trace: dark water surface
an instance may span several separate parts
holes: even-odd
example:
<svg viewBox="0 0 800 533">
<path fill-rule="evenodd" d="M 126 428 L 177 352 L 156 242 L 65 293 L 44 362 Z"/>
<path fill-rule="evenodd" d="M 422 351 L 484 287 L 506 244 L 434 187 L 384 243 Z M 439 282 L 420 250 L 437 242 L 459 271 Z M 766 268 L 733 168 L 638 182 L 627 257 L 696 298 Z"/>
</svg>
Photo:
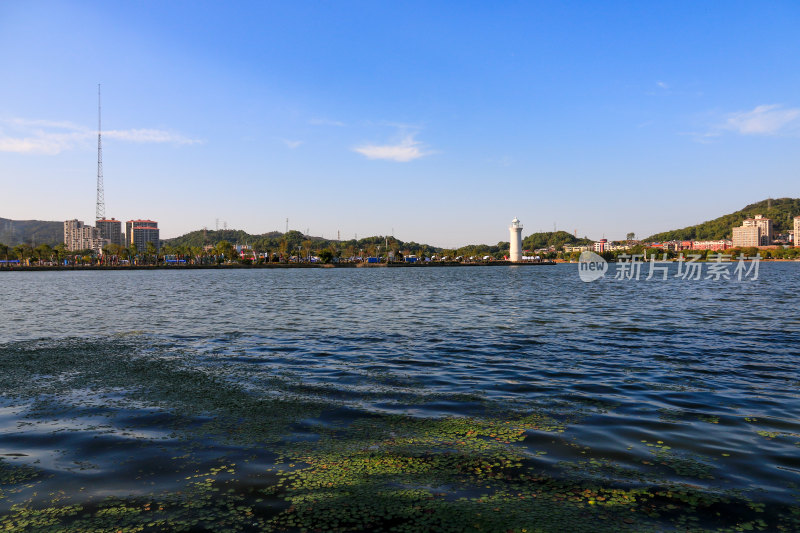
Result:
<svg viewBox="0 0 800 533">
<path fill-rule="evenodd" d="M 456 268 L 40 272 L 0 273 L 0 528 L 250 530 L 525 530 L 800 529 L 800 304 L 800 263 L 762 263 L 758 281 L 669 280 L 580 282 L 576 265 Z"/>
</svg>

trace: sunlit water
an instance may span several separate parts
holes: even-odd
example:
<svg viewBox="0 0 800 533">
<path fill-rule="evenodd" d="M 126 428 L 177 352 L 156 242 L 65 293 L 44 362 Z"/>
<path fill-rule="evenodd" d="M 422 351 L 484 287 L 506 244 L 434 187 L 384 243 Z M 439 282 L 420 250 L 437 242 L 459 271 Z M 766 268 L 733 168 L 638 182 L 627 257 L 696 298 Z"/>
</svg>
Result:
<svg viewBox="0 0 800 533">
<path fill-rule="evenodd" d="M 738 489 L 768 503 L 796 506 L 800 472 L 800 305 L 800 263 L 762 263 L 758 280 L 614 280 L 610 274 L 598 282 L 581 283 L 576 265 L 452 268 L 38 272 L 0 273 L 0 357 L 23 350 L 71 353 L 129 351 L 161 358 L 175 356 L 260 396 L 292 395 L 331 406 L 314 419 L 297 420 L 286 440 L 315 438 L 316 429 L 380 413 L 428 418 L 484 416 L 488 406 L 544 410 L 566 420 L 566 431 L 511 444 L 551 475 L 558 476 L 591 457 L 639 472 L 654 460 L 653 443 L 669 444 L 670 452 L 707 473 L 691 479 L 692 484 L 715 490 Z M 0 395 L 0 457 L 57 474 L 44 485 L 50 491 L 79 485 L 85 494 L 126 495 L 143 491 L 134 474 L 151 468 L 150 483 L 167 491 L 180 486 L 166 458 L 172 451 L 169 413 L 128 404 L 100 423 L 96 417 L 112 408 L 85 391 L 74 391 L 73 410 L 36 412 L 39 389 L 31 386 L 31 397 Z M 688 474 L 665 470 L 664 479 L 680 480 Z"/>
</svg>

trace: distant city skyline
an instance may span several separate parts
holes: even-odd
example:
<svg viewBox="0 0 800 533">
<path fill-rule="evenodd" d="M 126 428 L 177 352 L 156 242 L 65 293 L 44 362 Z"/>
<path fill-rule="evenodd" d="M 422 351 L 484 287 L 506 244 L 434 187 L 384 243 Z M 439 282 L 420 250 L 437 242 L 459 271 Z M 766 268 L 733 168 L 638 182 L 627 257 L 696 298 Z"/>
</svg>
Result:
<svg viewBox="0 0 800 533">
<path fill-rule="evenodd" d="M 796 89 L 800 81 L 800 5 L 796 2 L 649 5 L 619 2 L 550 5 L 413 2 L 400 5 L 359 2 L 315 3 L 297 2 L 220 4 L 211 2 L 128 3 L 25 1 L 0 2 L 0 64 L 6 83 L 0 85 L 0 218 L 94 221 L 96 173 L 97 83 L 103 86 L 103 158 L 106 216 L 119 220 L 153 219 L 166 239 L 219 223 L 255 234 L 293 229 L 328 238 L 394 234 L 398 239 L 448 247 L 508 240 L 508 224 L 516 215 L 528 234 L 554 228 L 594 239 L 622 240 L 629 231 L 640 237 L 699 223 L 767 198 L 800 197 L 800 98 Z"/>
</svg>

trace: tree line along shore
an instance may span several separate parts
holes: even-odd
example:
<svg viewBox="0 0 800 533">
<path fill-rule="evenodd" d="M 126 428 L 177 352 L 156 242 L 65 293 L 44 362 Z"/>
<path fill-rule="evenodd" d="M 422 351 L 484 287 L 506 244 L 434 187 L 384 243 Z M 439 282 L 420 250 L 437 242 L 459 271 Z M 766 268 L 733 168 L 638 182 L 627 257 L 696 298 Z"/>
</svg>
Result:
<svg viewBox="0 0 800 533">
<path fill-rule="evenodd" d="M 70 251 L 62 244 L 54 246 L 42 244 L 35 247 L 25 244 L 10 246 L 0 243 L 0 268 L 74 268 L 97 267 L 105 268 L 166 267 L 271 266 L 371 266 L 483 264 L 507 264 L 508 244 L 501 242 L 494 246 L 473 245 L 455 249 L 445 249 L 403 242 L 387 237 L 372 237 L 361 240 L 338 243 L 332 241 L 304 239 L 295 244 L 287 239 L 270 248 L 256 245 L 236 246 L 228 241 L 222 240 L 213 245 L 195 246 L 165 243 L 158 250 L 152 242 L 141 251 L 134 245 L 127 247 L 112 244 L 104 247 L 102 255 L 90 250 Z M 700 260 L 713 260 L 720 253 L 735 258 L 740 256 L 751 257 L 758 255 L 765 260 L 800 260 L 800 247 L 744 248 L 732 248 L 722 251 L 706 250 L 674 251 L 650 246 L 644 242 L 626 250 L 607 251 L 599 254 L 608 261 L 615 261 L 622 255 L 675 260 L 681 255 L 700 255 Z M 551 250 L 538 250 L 530 263 L 577 262 L 581 253 Z"/>
</svg>

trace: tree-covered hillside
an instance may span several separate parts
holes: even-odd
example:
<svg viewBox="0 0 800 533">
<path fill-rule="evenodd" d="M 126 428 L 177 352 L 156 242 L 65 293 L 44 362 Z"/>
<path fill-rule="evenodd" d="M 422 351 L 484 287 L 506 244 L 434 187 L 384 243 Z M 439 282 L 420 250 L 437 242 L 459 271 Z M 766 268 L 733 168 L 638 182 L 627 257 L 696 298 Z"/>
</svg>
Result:
<svg viewBox="0 0 800 533">
<path fill-rule="evenodd" d="M 13 220 L 0 218 L 0 242 L 9 246 L 14 246 L 18 244 L 28 244 L 35 247 L 41 244 L 46 244 L 53 246 L 64 242 L 64 223 L 55 221 L 25 220 Z"/>
<path fill-rule="evenodd" d="M 279 232 L 272 232 L 259 235 L 250 234 L 242 230 L 227 229 L 225 230 L 196 230 L 178 237 L 166 240 L 171 245 L 177 247 L 183 246 L 196 247 L 201 247 L 207 244 L 215 245 L 219 242 L 224 241 L 241 244 L 252 244 L 257 241 L 275 239 L 280 239 L 283 234 Z M 303 235 L 295 231 L 289 233 L 295 233 L 299 235 L 300 241 L 304 240 Z"/>
<path fill-rule="evenodd" d="M 290 252 L 301 249 L 321 250 L 327 248 L 339 251 L 344 254 L 373 254 L 388 249 L 398 252 L 429 256 L 440 254 L 452 256 L 475 257 L 491 256 L 498 259 L 508 254 L 509 242 L 499 242 L 495 245 L 475 244 L 449 249 L 413 242 L 404 242 L 392 237 L 376 236 L 339 241 L 328 240 L 320 237 L 307 236 L 298 231 L 292 230 L 285 234 L 278 232 L 272 232 L 259 235 L 249 234 L 243 230 L 227 230 L 211 231 L 197 230 L 164 242 L 173 247 L 201 247 L 205 245 L 215 245 L 222 241 L 238 244 L 247 244 L 259 252 L 270 251 Z M 565 244 L 575 245 L 590 244 L 592 240 L 585 238 L 577 238 L 565 231 L 533 233 L 523 239 L 523 247 L 526 251 L 553 246 L 558 250 Z"/>
<path fill-rule="evenodd" d="M 733 227 L 741 225 L 743 220 L 760 214 L 772 220 L 775 233 L 785 233 L 793 228 L 793 217 L 800 215 L 800 199 L 794 198 L 781 198 L 761 201 L 747 206 L 741 210 L 700 224 L 681 229 L 664 232 L 653 235 L 644 240 L 648 242 L 655 242 L 673 240 L 717 240 L 731 237 Z"/>
<path fill-rule="evenodd" d="M 389 251 L 413 254 L 423 254 L 428 256 L 441 252 L 440 248 L 413 242 L 404 242 L 390 236 L 376 236 L 338 241 L 307 235 L 293 229 L 286 233 L 272 232 L 258 235 L 239 230 L 229 230 L 209 231 L 199 230 L 171 239 L 165 240 L 164 243 L 174 248 L 185 247 L 201 247 L 205 245 L 215 245 L 222 241 L 238 244 L 247 244 L 258 252 L 293 253 L 299 250 L 320 251 L 327 248 L 345 255 L 372 255 L 385 252 L 388 246 Z"/>
<path fill-rule="evenodd" d="M 594 241 L 586 238 L 577 238 L 571 234 L 565 231 L 558 231 L 554 232 L 548 232 L 534 233 L 528 236 L 523 239 L 523 249 L 528 250 L 534 250 L 554 246 L 557 250 L 566 245 L 581 245 L 590 244 Z"/>
<path fill-rule="evenodd" d="M 290 252 L 301 249 L 321 250 L 327 248 L 339 251 L 344 254 L 372 254 L 385 251 L 387 246 L 391 251 L 429 256 L 440 254 L 452 256 L 475 257 L 491 256 L 498 259 L 508 254 L 509 242 L 499 242 L 495 245 L 475 244 L 449 249 L 413 242 L 404 242 L 392 237 L 376 236 L 339 241 L 328 240 L 320 237 L 307 236 L 298 231 L 292 230 L 285 234 L 278 232 L 272 232 L 259 235 L 249 234 L 243 230 L 227 230 L 211 231 L 197 230 L 164 242 L 173 247 L 201 247 L 205 245 L 215 245 L 222 241 L 238 244 L 247 244 L 259 252 L 271 251 Z M 523 249 L 531 250 L 553 246 L 559 249 L 565 244 L 590 244 L 592 240 L 585 238 L 577 238 L 565 231 L 536 233 L 523 238 Z"/>
</svg>

